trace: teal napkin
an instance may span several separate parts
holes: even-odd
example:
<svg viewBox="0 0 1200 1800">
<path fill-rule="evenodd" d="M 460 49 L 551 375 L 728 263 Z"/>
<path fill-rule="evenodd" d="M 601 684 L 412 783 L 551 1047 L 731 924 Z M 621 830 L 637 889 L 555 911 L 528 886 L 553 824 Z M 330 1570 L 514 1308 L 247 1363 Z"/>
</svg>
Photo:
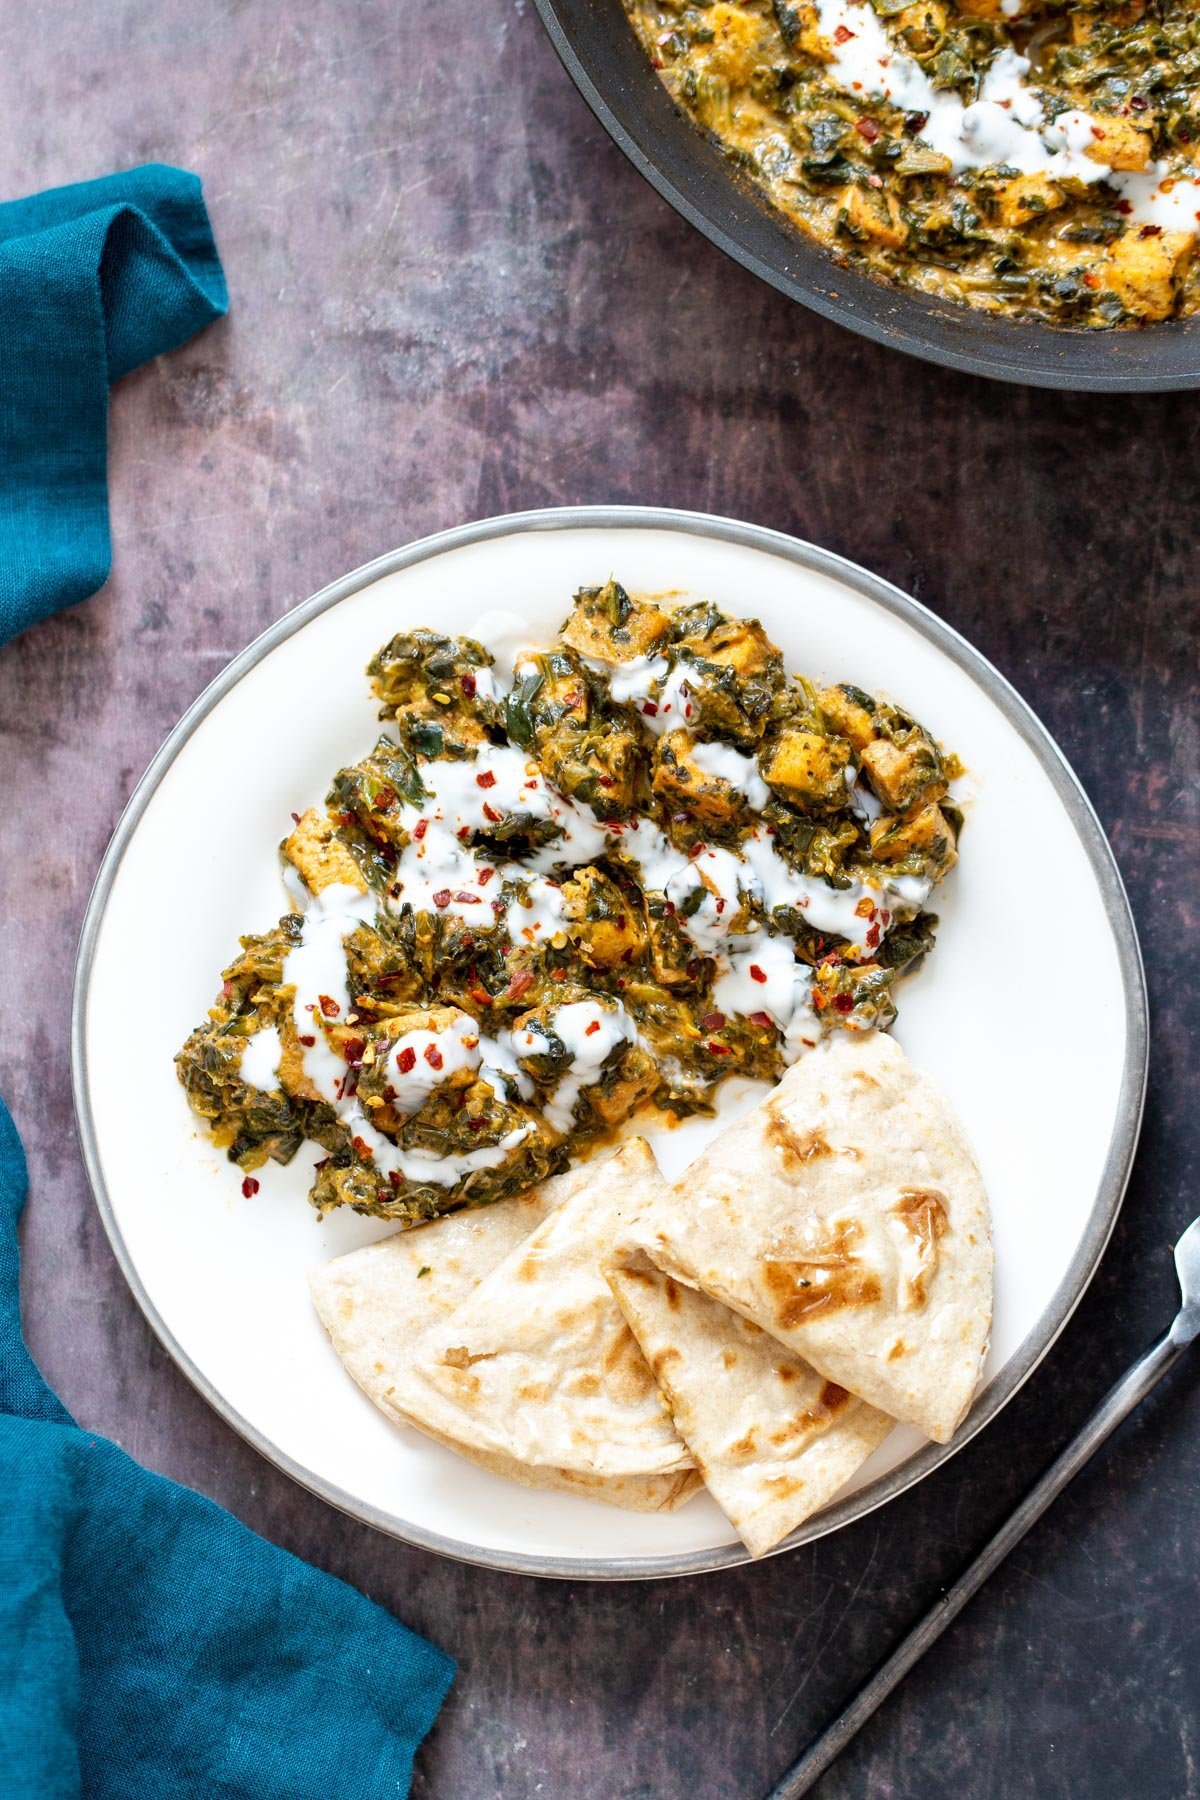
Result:
<svg viewBox="0 0 1200 1800">
<path fill-rule="evenodd" d="M 109 385 L 130 370 L 181 343 L 228 310 L 227 289 L 196 176 L 170 166 L 150 165 L 0 205 L 0 644 L 45 616 L 91 595 L 108 577 L 111 559 L 107 502 L 107 418 Z"/>
<path fill-rule="evenodd" d="M 8 1800 L 60 1800 L 83 1793 L 98 1800 L 283 1800 L 363 1800 L 408 1794 L 414 1750 L 431 1727 L 455 1671 L 449 1659 L 349 1587 L 257 1537 L 211 1502 L 141 1468 L 112 1443 L 78 1428 L 40 1376 L 22 1340 L 19 1317 L 17 1223 L 26 1192 L 25 1160 L 12 1120 L 0 1101 L 0 1732 L 0 1790 Z"/>
</svg>

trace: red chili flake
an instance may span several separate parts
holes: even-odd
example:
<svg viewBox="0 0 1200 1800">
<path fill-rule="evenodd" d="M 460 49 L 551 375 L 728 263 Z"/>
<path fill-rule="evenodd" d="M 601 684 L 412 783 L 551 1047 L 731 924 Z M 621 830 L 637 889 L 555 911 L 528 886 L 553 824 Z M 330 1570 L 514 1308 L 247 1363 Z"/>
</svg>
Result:
<svg viewBox="0 0 1200 1800">
<path fill-rule="evenodd" d="M 529 970 L 520 970 L 513 975 L 505 991 L 504 998 L 508 1000 L 519 1000 L 534 984 L 534 976 Z"/>
<path fill-rule="evenodd" d="M 495 869 L 490 866 L 483 866 L 478 869 L 477 875 L 478 885 L 481 887 L 485 886 L 493 877 L 495 873 Z"/>
<path fill-rule="evenodd" d="M 341 811 L 338 815 L 338 821 L 343 827 L 348 829 L 353 827 L 355 823 L 355 817 L 353 813 L 349 811 Z"/>
<path fill-rule="evenodd" d="M 414 1068 L 416 1060 L 415 1051 L 407 1045 L 399 1051 L 396 1060 L 397 1067 L 400 1073 L 409 1073 Z"/>
<path fill-rule="evenodd" d="M 906 115 L 905 122 L 905 130 L 909 135 L 916 136 L 920 134 L 928 123 L 930 115 L 926 112 L 913 112 Z"/>
<path fill-rule="evenodd" d="M 601 787 L 610 788 L 615 785 L 615 778 L 610 775 L 602 774 L 598 776 L 598 782 Z"/>
<path fill-rule="evenodd" d="M 842 1014 L 848 1014 L 853 1010 L 854 1004 L 853 995 L 848 993 L 840 993 L 834 996 L 833 1003 L 836 1010 Z"/>
<path fill-rule="evenodd" d="M 353 1067 L 360 1067 L 365 1050 L 365 1041 L 357 1036 L 345 1039 L 343 1046 L 343 1053 L 347 1062 Z"/>
<path fill-rule="evenodd" d="M 598 1020 L 589 1023 L 585 1029 L 585 1035 L 591 1035 L 600 1030 L 600 1023 Z"/>
<path fill-rule="evenodd" d="M 299 825 L 301 816 L 296 811 L 292 811 L 290 816 L 295 824 Z"/>
<path fill-rule="evenodd" d="M 412 835 L 415 841 L 420 841 L 425 837 L 428 827 L 428 821 L 424 818 L 420 818 L 414 827 Z"/>
<path fill-rule="evenodd" d="M 668 916 L 674 916 L 676 909 L 675 904 L 668 900 L 664 900 L 664 913 Z"/>
<path fill-rule="evenodd" d="M 493 772 L 488 769 L 476 775 L 476 784 L 483 789 L 489 789 L 495 785 L 495 776 Z"/>
<path fill-rule="evenodd" d="M 446 889 L 436 891 L 432 896 L 433 902 L 437 908 L 442 909 L 448 906 L 452 898 L 450 890 Z"/>
<path fill-rule="evenodd" d="M 845 43 L 854 38 L 857 34 L 848 29 L 844 24 L 839 24 L 833 35 L 834 42 L 840 45 Z"/>
<path fill-rule="evenodd" d="M 726 1056 L 732 1053 L 729 1047 L 711 1041 L 705 1046 L 712 1055 Z"/>
<path fill-rule="evenodd" d="M 477 1006 L 489 1008 L 493 1005 L 493 997 L 478 985 L 468 986 L 468 993 Z"/>
<path fill-rule="evenodd" d="M 766 1011 L 755 1011 L 748 1015 L 749 1022 L 762 1029 L 769 1029 L 773 1027 L 774 1021 Z"/>
<path fill-rule="evenodd" d="M 456 835 L 460 841 L 464 841 L 468 839 L 470 835 L 470 826 L 464 825 L 458 829 Z"/>
<path fill-rule="evenodd" d="M 752 979 L 757 982 L 763 984 L 767 983 L 767 976 L 758 964 L 751 964 L 749 967 L 749 973 Z"/>
<path fill-rule="evenodd" d="M 1117 202 L 1116 210 L 1123 215 L 1130 215 L 1133 210 L 1132 203 L 1127 200 L 1121 200 Z"/>
<path fill-rule="evenodd" d="M 393 1170 L 389 1172 L 388 1178 L 394 1193 L 399 1193 L 401 1184 L 401 1177 L 399 1171 Z"/>
<path fill-rule="evenodd" d="M 316 1039 L 314 1035 L 306 1034 L 299 1034 L 299 1042 L 306 1047 L 311 1047 L 315 1045 Z"/>
<path fill-rule="evenodd" d="M 657 716 L 658 710 L 658 704 L 648 700 L 643 703 L 642 708 L 643 714 L 649 717 L 653 717 Z"/>
<path fill-rule="evenodd" d="M 233 992 L 233 987 L 231 982 L 227 979 L 222 982 L 221 995 L 222 999 L 227 999 L 231 997 Z"/>
<path fill-rule="evenodd" d="M 507 910 L 505 902 L 500 899 L 495 899 L 491 904 L 494 916 L 498 919 L 503 918 Z"/>
<path fill-rule="evenodd" d="M 384 1088 L 383 1093 L 383 1098 L 389 1103 L 393 1102 L 397 1097 L 395 1088 L 391 1084 L 387 1084 Z"/>
<path fill-rule="evenodd" d="M 701 1021 L 701 1029 L 709 1031 L 718 1031 L 724 1028 L 726 1021 L 726 1017 L 721 1011 L 714 1011 L 703 1017 Z"/>
<path fill-rule="evenodd" d="M 573 708 L 581 703 L 582 695 L 578 690 L 572 690 L 569 694 L 564 697 L 563 703 L 564 707 Z"/>
<path fill-rule="evenodd" d="M 722 914 L 725 908 L 726 902 L 724 898 L 718 897 L 716 901 L 716 911 L 719 917 Z"/>
<path fill-rule="evenodd" d="M 466 890 L 457 892 L 454 897 L 457 902 L 462 904 L 473 905 L 481 903 L 478 895 Z"/>
<path fill-rule="evenodd" d="M 864 117 L 857 120 L 855 124 L 855 131 L 869 143 L 875 143 L 881 134 L 881 128 L 876 121 L 869 117 Z"/>
<path fill-rule="evenodd" d="M 365 1162 L 369 1161 L 372 1153 L 369 1145 L 359 1136 L 353 1136 L 352 1145 L 361 1160 Z"/>
<path fill-rule="evenodd" d="M 386 811 L 396 804 L 397 796 L 396 791 L 389 784 L 381 787 L 373 802 L 373 810 L 380 811 Z"/>
<path fill-rule="evenodd" d="M 328 1018 L 335 1018 L 339 1016 L 341 1009 L 339 1003 L 328 995 L 319 995 L 318 1000 L 322 1013 Z"/>
<path fill-rule="evenodd" d="M 868 947 L 873 949 L 878 946 L 881 937 L 880 928 L 877 924 L 872 924 L 866 934 L 866 943 Z"/>
<path fill-rule="evenodd" d="M 1129 104 L 1132 109 L 1140 112 L 1148 109 L 1149 103 L 1145 97 L 1139 95 L 1135 95 L 1130 98 Z"/>
<path fill-rule="evenodd" d="M 551 979 L 557 982 L 565 981 L 567 972 L 563 969 L 554 969 L 551 973 Z"/>
<path fill-rule="evenodd" d="M 1144 239 L 1155 238 L 1161 236 L 1163 232 L 1163 227 L 1156 225 L 1149 224 L 1143 226 L 1139 232 L 1139 238 Z"/>
<path fill-rule="evenodd" d="M 485 1122 L 484 1118 L 468 1117 L 466 1121 L 468 1128 L 474 1132 L 478 1132 L 483 1129 Z"/>
<path fill-rule="evenodd" d="M 470 674 L 465 674 L 460 677 L 460 685 L 463 695 L 468 698 L 474 698 L 477 690 L 475 677 Z"/>
<path fill-rule="evenodd" d="M 260 1183 L 256 1178 L 248 1176 L 243 1180 L 242 1187 L 243 1196 L 248 1199 L 257 1194 L 260 1188 Z"/>
<path fill-rule="evenodd" d="M 485 802 L 482 809 L 485 818 L 490 822 L 495 823 L 500 821 L 502 815 L 492 807 L 489 803 Z"/>
<path fill-rule="evenodd" d="M 884 186 L 882 177 L 874 173 L 869 173 L 866 178 L 867 185 L 873 189 L 879 190 Z"/>
<path fill-rule="evenodd" d="M 435 1070 L 441 1070 L 444 1065 L 444 1058 L 436 1046 L 431 1044 L 424 1049 L 424 1057 L 429 1066 Z"/>
</svg>

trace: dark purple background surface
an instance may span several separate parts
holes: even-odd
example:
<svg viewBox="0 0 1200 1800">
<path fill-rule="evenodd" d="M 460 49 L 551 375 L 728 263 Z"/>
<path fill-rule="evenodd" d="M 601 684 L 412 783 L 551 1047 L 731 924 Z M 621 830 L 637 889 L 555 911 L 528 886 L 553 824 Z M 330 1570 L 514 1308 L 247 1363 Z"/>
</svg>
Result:
<svg viewBox="0 0 1200 1800">
<path fill-rule="evenodd" d="M 559 67 L 526 0 L 320 0 L 287 10 L 263 0 L 63 0 L 10 8 L 0 30 L 0 142 L 6 196 L 159 158 L 202 174 L 233 296 L 229 320 L 120 385 L 111 416 L 114 575 L 103 595 L 0 652 L 0 1017 L 0 1080 L 31 1154 L 24 1297 L 32 1349 L 73 1412 L 153 1467 L 198 1486 L 270 1537 L 356 1583 L 458 1656 L 462 1675 L 420 1762 L 415 1792 L 441 1800 L 679 1800 L 760 1794 L 948 1579 L 1173 1309 L 1170 1242 L 1198 1205 L 1196 1089 L 1191 1078 L 1200 866 L 1195 474 L 1200 414 L 1193 398 L 1079 399 L 995 387 L 904 360 L 818 321 L 758 284 L 676 219 L 612 148 Z M 417 534 L 516 507 L 607 499 L 711 509 L 789 530 L 850 556 L 916 594 L 980 646 L 1044 716 L 1095 800 L 1129 885 L 1147 956 L 1155 1029 L 1150 1102 L 1136 1177 L 1100 1276 L 1050 1359 L 998 1423 L 923 1487 L 837 1537 L 752 1570 L 652 1587 L 560 1585 L 482 1573 L 409 1550 L 339 1516 L 268 1467 L 206 1408 L 156 1344 L 120 1278 L 91 1201 L 73 1134 L 67 1051 L 70 979 L 78 928 L 100 854 L 136 778 L 184 707 L 258 630 L 328 580 Z M 821 1795 L 963 1800 L 1200 1796 L 1200 1463 L 1198 1371 L 1186 1365 L 1058 1507 L 827 1779 Z M 1041 896 L 1032 844 L 1029 906 L 1047 903 L 1044 955 L 1028 972 L 1031 1030 L 1056 1032 L 1071 1055 L 1071 989 L 1089 975 L 1071 956 L 1068 896 Z"/>
</svg>

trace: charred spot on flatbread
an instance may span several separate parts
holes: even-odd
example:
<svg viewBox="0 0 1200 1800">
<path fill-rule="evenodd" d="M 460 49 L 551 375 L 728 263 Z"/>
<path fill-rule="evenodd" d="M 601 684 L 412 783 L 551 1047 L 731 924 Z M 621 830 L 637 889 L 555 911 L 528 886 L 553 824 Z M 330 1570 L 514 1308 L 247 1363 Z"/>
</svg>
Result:
<svg viewBox="0 0 1200 1800">
<path fill-rule="evenodd" d="M 944 1194 L 936 1189 L 903 1189 L 891 1213 L 907 1240 L 901 1278 L 901 1304 L 908 1310 L 923 1308 L 927 1299 L 927 1283 L 936 1270 L 938 1259 L 938 1243 L 949 1227 Z"/>
<path fill-rule="evenodd" d="M 835 1384 L 826 1382 L 815 1400 L 781 1429 L 771 1435 L 771 1443 L 777 1447 L 783 1447 L 796 1440 L 819 1434 L 828 1428 L 842 1411 L 851 1403 L 852 1397 L 845 1389 Z"/>
<path fill-rule="evenodd" d="M 779 1327 L 789 1329 L 818 1313 L 824 1316 L 849 1308 L 875 1304 L 883 1297 L 879 1276 L 861 1262 L 852 1249 L 863 1237 L 861 1225 L 844 1219 L 833 1224 L 827 1237 L 795 1256 L 762 1259 L 760 1267 Z"/>
<path fill-rule="evenodd" d="M 766 1135 L 772 1146 L 779 1151 L 786 1165 L 802 1165 L 816 1159 L 837 1154 L 818 1130 L 796 1132 L 784 1113 L 775 1110 L 768 1105 L 764 1110 L 766 1121 Z"/>
</svg>

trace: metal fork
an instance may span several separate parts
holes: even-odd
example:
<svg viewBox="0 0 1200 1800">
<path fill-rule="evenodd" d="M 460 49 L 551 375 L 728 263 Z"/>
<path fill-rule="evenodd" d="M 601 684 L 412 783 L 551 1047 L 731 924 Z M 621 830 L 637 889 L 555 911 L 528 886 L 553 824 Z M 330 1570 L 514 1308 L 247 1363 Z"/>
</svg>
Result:
<svg viewBox="0 0 1200 1800">
<path fill-rule="evenodd" d="M 1200 1333 L 1200 1217 L 1187 1228 L 1175 1247 L 1175 1261 L 1183 1302 L 1168 1332 L 1118 1381 L 1078 1433 L 980 1553 L 895 1650 L 856 1697 L 795 1764 L 771 1792 L 767 1800 L 796 1800 L 808 1791 L 927 1650 L 938 1639 L 1014 1547 L 1114 1431 L 1155 1386 Z"/>
</svg>

